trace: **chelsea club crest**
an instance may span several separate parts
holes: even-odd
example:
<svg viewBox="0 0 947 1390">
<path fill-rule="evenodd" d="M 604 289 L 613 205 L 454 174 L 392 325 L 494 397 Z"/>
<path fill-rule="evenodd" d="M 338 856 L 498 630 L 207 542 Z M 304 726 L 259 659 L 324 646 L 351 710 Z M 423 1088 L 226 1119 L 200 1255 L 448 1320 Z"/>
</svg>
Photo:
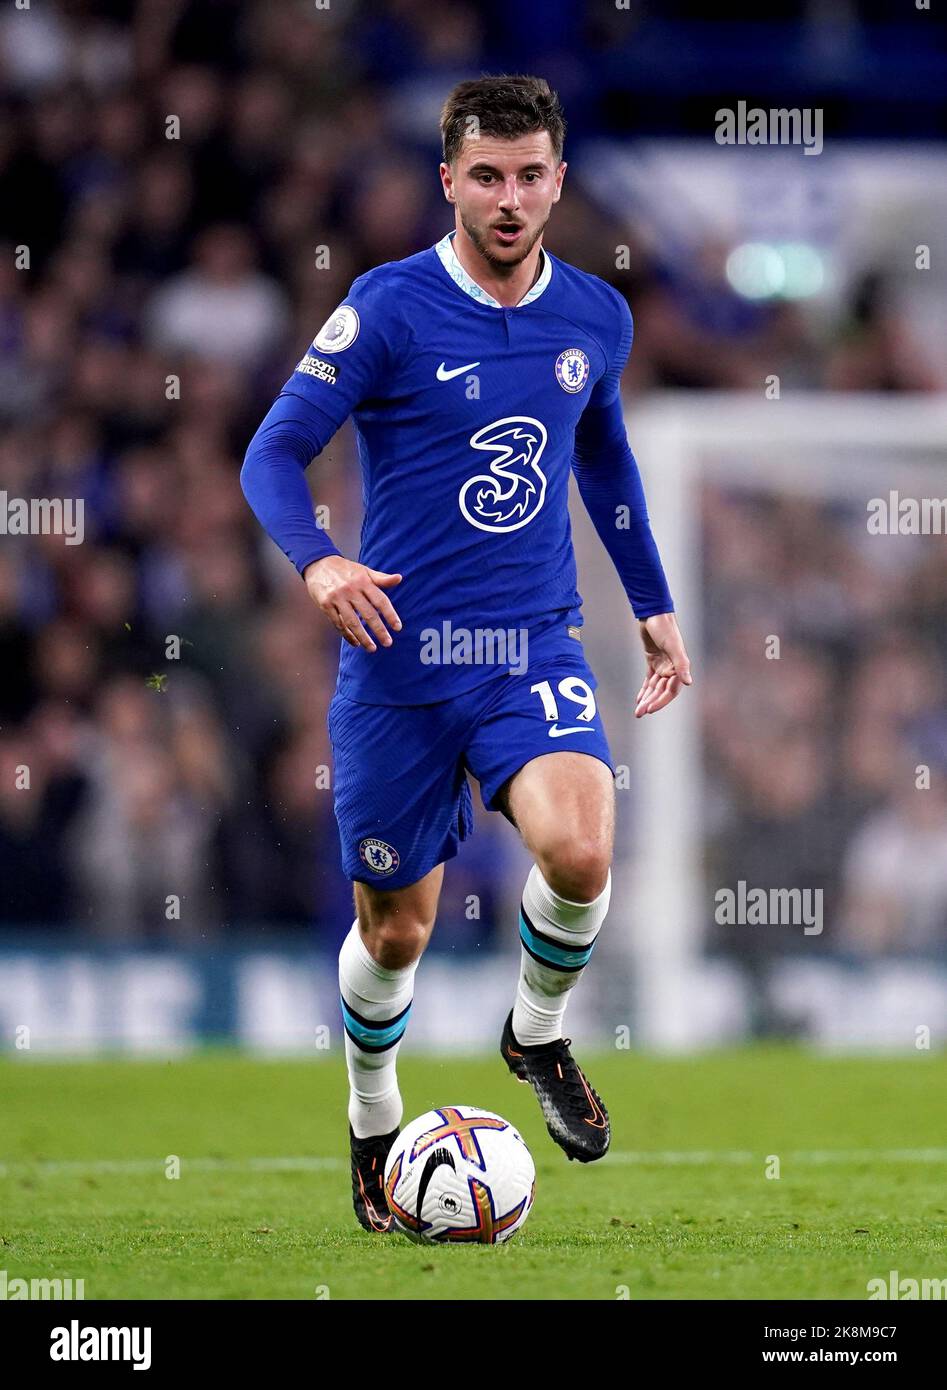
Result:
<svg viewBox="0 0 947 1390">
<path fill-rule="evenodd" d="M 359 844 L 359 855 L 364 864 L 374 873 L 381 875 L 386 875 L 394 872 L 400 866 L 400 857 L 397 851 L 390 845 L 380 839 L 372 838 L 366 838 Z"/>
<path fill-rule="evenodd" d="M 580 348 L 571 348 L 562 352 L 556 360 L 555 369 L 556 377 L 561 387 L 566 391 L 573 394 L 582 390 L 589 376 L 590 366 L 589 359 Z"/>
</svg>

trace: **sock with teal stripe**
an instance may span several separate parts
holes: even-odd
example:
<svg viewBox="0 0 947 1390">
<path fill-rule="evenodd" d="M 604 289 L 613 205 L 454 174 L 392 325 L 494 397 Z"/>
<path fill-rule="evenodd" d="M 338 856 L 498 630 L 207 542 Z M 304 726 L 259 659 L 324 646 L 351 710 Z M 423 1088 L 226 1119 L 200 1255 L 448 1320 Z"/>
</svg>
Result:
<svg viewBox="0 0 947 1390">
<path fill-rule="evenodd" d="M 512 1024 L 515 1040 L 526 1046 L 552 1042 L 562 1037 L 563 1018 L 571 989 L 577 984 L 589 959 L 595 939 L 607 913 L 611 889 L 610 872 L 603 892 L 590 903 L 575 903 L 562 898 L 551 889 L 538 867 L 534 864 L 524 888 L 520 914 L 521 959 L 520 974 Z"/>
<path fill-rule="evenodd" d="M 410 1013 L 417 960 L 403 969 L 388 969 L 377 964 L 364 944 L 356 921 L 342 945 L 339 957 L 339 981 L 350 1092 L 348 1117 L 357 1138 L 388 1134 L 400 1125 L 403 1109 L 396 1073 L 396 1058 Z"/>
</svg>

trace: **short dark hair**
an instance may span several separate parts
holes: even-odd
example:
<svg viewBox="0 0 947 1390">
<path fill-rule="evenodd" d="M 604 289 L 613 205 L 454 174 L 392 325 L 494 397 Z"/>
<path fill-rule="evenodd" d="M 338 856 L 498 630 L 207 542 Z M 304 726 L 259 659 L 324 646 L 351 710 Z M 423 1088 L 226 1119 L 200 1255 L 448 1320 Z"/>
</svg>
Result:
<svg viewBox="0 0 947 1390">
<path fill-rule="evenodd" d="M 521 74 L 514 75 L 484 76 L 458 84 L 449 95 L 442 110 L 440 123 L 444 162 L 452 165 L 470 131 L 468 123 L 473 117 L 477 123 L 476 128 L 481 134 L 510 139 L 544 130 L 549 134 L 557 164 L 561 159 L 566 129 L 566 125 L 558 96 L 545 79 Z"/>
</svg>

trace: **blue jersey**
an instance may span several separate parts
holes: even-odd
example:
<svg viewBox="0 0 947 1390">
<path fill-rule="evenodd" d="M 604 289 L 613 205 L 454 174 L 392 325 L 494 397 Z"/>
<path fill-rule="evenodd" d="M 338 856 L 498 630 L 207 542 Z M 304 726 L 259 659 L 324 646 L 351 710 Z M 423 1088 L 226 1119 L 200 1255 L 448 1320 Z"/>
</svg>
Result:
<svg viewBox="0 0 947 1390">
<path fill-rule="evenodd" d="M 458 633 L 527 633 L 531 658 L 582 618 L 567 500 L 578 425 L 585 410 L 606 419 L 604 407 L 619 409 L 619 379 L 632 342 L 632 317 L 623 296 L 604 282 L 543 251 L 540 277 L 516 308 L 503 308 L 468 277 L 454 254 L 451 234 L 434 247 L 361 275 L 305 354 L 281 392 L 284 418 L 306 403 L 307 421 L 325 441 L 352 415 L 361 470 L 364 513 L 358 560 L 375 569 L 403 574 L 402 583 L 386 591 L 403 623 L 391 646 L 370 652 L 342 644 L 338 692 L 350 700 L 387 704 L 421 704 L 453 698 L 509 668 L 479 659 Z M 665 592 L 651 611 L 672 607 Z"/>
</svg>

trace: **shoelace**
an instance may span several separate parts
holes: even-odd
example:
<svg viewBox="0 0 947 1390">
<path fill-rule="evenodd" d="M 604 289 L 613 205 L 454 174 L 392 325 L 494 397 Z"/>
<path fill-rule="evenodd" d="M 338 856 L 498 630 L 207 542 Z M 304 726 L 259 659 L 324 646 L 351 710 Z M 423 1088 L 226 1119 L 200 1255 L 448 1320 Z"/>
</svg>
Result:
<svg viewBox="0 0 947 1390">
<path fill-rule="evenodd" d="M 589 1082 L 583 1083 L 578 1063 L 567 1053 L 572 1041 L 571 1038 L 564 1038 L 549 1053 L 538 1056 L 534 1055 L 531 1060 L 540 1063 L 545 1070 L 560 1069 L 564 1061 L 568 1070 L 568 1075 L 560 1075 L 561 1083 L 570 1099 L 583 1104 L 587 1103 L 585 1084 L 593 1095 L 597 1095 Z"/>
</svg>

